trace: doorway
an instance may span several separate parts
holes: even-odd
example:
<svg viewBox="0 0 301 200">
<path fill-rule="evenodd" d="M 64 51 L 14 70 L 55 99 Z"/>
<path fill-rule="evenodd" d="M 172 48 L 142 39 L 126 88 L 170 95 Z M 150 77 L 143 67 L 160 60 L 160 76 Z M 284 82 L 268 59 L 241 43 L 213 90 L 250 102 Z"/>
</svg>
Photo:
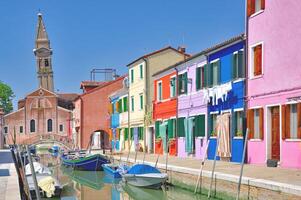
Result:
<svg viewBox="0 0 301 200">
<path fill-rule="evenodd" d="M 277 107 L 272 107 L 271 110 L 271 158 L 279 161 L 280 159 L 280 113 L 278 105 Z"/>
</svg>

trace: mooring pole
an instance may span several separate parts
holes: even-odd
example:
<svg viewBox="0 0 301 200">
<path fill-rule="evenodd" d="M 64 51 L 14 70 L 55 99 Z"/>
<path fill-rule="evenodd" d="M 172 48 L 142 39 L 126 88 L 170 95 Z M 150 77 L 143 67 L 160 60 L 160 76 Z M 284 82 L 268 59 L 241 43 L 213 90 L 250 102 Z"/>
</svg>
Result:
<svg viewBox="0 0 301 200">
<path fill-rule="evenodd" d="M 18 160 L 20 160 L 21 167 L 24 177 L 24 185 L 26 185 L 26 189 L 28 193 L 29 198 L 30 200 L 32 199 L 29 186 L 26 176 L 25 165 L 25 163 L 23 163 L 22 157 L 21 157 L 19 149 L 20 149 L 20 147 L 18 144 L 16 149 L 17 151 Z"/>
<path fill-rule="evenodd" d="M 197 192 L 197 190 L 199 186 L 201 177 L 202 177 L 203 166 L 204 166 L 206 158 L 207 158 L 207 153 L 210 141 L 211 140 L 208 140 L 204 155 L 201 165 L 200 171 L 198 177 L 197 182 L 196 184 L 194 193 L 196 194 Z M 200 187 L 202 187 L 201 185 Z"/>
<path fill-rule="evenodd" d="M 216 149 L 214 159 L 213 167 L 211 177 L 210 187 L 208 193 L 208 198 L 212 197 L 211 196 L 211 192 L 213 180 L 215 169 L 216 163 L 216 159 L 218 151 L 219 141 L 219 133 L 216 139 L 217 143 L 216 141 Z"/>
<path fill-rule="evenodd" d="M 29 148 L 28 144 L 27 146 L 26 144 L 26 149 L 28 156 L 28 158 L 31 170 L 33 181 L 35 189 L 37 199 L 40 200 L 41 200 L 40 193 L 37 181 L 36 176 L 34 169 L 33 163 L 31 155 Z"/>
<path fill-rule="evenodd" d="M 249 133 L 249 129 L 247 127 L 245 138 L 243 152 L 241 163 L 241 167 L 239 179 L 238 185 L 237 192 L 236 200 L 240 200 L 239 199 L 241 184 L 242 177 L 244 164 L 246 151 L 247 142 Z"/>
</svg>

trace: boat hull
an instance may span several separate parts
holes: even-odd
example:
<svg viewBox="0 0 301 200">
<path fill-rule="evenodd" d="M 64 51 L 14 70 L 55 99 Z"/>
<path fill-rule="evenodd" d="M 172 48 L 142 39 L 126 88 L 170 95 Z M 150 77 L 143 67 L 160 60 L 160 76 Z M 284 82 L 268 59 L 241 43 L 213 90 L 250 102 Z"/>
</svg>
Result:
<svg viewBox="0 0 301 200">
<path fill-rule="evenodd" d="M 109 160 L 104 157 L 100 155 L 94 155 L 90 156 L 73 160 L 69 159 L 68 159 L 64 156 L 62 156 L 62 161 L 64 166 L 65 165 L 67 167 L 71 167 L 76 170 L 91 171 L 96 171 L 103 170 L 102 165 L 105 164 L 109 163 Z"/>
<path fill-rule="evenodd" d="M 122 175 L 122 178 L 125 183 L 138 187 L 156 188 L 160 188 L 162 184 L 165 184 L 168 178 L 168 175 L 163 173 L 149 173 L 147 174 L 126 174 Z"/>
<path fill-rule="evenodd" d="M 110 176 L 114 178 L 121 178 L 121 177 L 120 173 L 117 171 L 118 166 L 110 165 L 112 164 L 103 164 L 102 166 L 105 173 L 105 174 Z"/>
</svg>

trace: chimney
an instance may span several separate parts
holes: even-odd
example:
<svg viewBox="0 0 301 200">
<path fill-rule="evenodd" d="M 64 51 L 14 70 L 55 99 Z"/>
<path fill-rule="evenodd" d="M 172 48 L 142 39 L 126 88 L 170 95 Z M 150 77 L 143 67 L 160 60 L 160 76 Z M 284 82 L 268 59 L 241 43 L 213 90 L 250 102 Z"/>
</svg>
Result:
<svg viewBox="0 0 301 200">
<path fill-rule="evenodd" d="M 186 48 L 182 46 L 180 46 L 178 47 L 178 51 L 179 51 L 183 53 L 187 52 L 186 51 Z"/>
</svg>

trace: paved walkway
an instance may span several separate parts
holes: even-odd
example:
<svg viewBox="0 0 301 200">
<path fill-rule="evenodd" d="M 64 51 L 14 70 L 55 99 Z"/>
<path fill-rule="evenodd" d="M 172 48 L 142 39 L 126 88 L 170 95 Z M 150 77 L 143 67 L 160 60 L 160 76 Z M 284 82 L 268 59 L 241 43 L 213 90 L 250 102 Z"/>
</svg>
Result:
<svg viewBox="0 0 301 200">
<path fill-rule="evenodd" d="M 244 169 L 242 183 L 249 184 L 259 187 L 276 190 L 280 190 L 284 192 L 298 194 L 296 195 L 301 195 L 301 170 L 295 169 L 274 168 L 270 168 L 263 166 L 245 164 Z M 201 165 L 201 161 L 193 158 L 181 158 L 170 156 L 168 159 L 168 169 L 184 173 L 193 174 L 197 175 L 199 171 Z M 227 162 L 217 161 L 215 170 L 218 178 L 234 182 L 238 182 L 238 178 L 240 173 L 240 164 Z M 208 159 L 205 163 L 203 170 L 203 175 L 210 178 L 213 165 L 213 161 Z M 155 164 L 158 155 L 151 154 L 146 154 L 145 159 L 146 163 Z M 160 155 L 158 163 L 158 167 L 163 168 L 164 170 L 166 161 L 165 156 Z M 143 153 L 138 153 L 137 158 L 137 162 L 142 162 L 143 158 Z M 135 157 L 135 153 L 131 153 L 129 160 L 133 162 Z M 126 153 L 122 155 L 122 160 L 126 160 L 127 155 Z M 120 155 L 114 155 L 115 159 L 118 160 L 120 159 Z"/>
<path fill-rule="evenodd" d="M 10 150 L 0 150 L 0 200 L 18 200 L 20 199 L 19 188 L 18 178 L 17 174 L 12 158 Z"/>
</svg>

